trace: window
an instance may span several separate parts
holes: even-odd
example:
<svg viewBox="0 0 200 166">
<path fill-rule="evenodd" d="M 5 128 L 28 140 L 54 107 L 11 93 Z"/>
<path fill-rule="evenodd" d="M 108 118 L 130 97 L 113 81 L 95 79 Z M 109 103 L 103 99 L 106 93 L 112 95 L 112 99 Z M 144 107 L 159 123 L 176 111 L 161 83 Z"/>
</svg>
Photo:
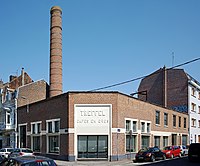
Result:
<svg viewBox="0 0 200 166">
<path fill-rule="evenodd" d="M 60 120 L 51 120 L 47 122 L 47 132 L 50 133 L 58 133 L 60 129 Z"/>
<path fill-rule="evenodd" d="M 60 124 L 60 120 L 56 120 L 58 119 L 54 120 L 47 120 L 47 131 L 48 147 L 48 153 L 59 153 L 60 148 L 59 147 L 59 136 Z"/>
<path fill-rule="evenodd" d="M 147 123 L 147 133 L 150 133 L 151 129 L 150 123 Z"/>
<path fill-rule="evenodd" d="M 35 124 L 32 124 L 32 134 L 35 134 L 36 133 L 35 128 Z"/>
<path fill-rule="evenodd" d="M 137 121 L 133 121 L 132 125 L 133 124 L 132 130 L 133 132 L 137 132 Z"/>
<path fill-rule="evenodd" d="M 155 122 L 156 124 L 160 124 L 160 111 L 156 111 L 156 117 L 154 118 L 156 118 Z"/>
<path fill-rule="evenodd" d="M 184 128 L 186 128 L 186 118 L 184 118 Z"/>
<path fill-rule="evenodd" d="M 176 115 L 173 115 L 173 127 L 176 127 Z"/>
<path fill-rule="evenodd" d="M 48 138 L 49 142 L 48 140 L 49 149 L 49 153 L 59 153 L 59 136 L 49 136 L 49 140 Z"/>
<path fill-rule="evenodd" d="M 199 126 L 198 126 L 200 129 L 200 120 L 198 120 Z"/>
<path fill-rule="evenodd" d="M 52 122 L 48 122 L 48 133 L 52 133 Z"/>
<path fill-rule="evenodd" d="M 198 112 L 200 115 L 200 106 L 198 106 Z"/>
<path fill-rule="evenodd" d="M 200 91 L 198 94 L 198 99 L 200 99 Z"/>
<path fill-rule="evenodd" d="M 191 95 L 195 97 L 195 88 L 193 86 L 191 90 Z"/>
<path fill-rule="evenodd" d="M 32 148 L 34 152 L 40 152 L 40 136 L 33 136 L 32 142 L 33 140 L 32 145 L 33 143 L 33 148 Z"/>
<path fill-rule="evenodd" d="M 196 110 L 196 104 L 195 103 L 191 103 L 191 111 L 195 112 Z"/>
<path fill-rule="evenodd" d="M 168 136 L 163 136 L 163 147 L 168 146 Z"/>
<path fill-rule="evenodd" d="M 181 117 L 179 117 L 179 127 L 181 127 Z"/>
<path fill-rule="evenodd" d="M 40 134 L 41 132 L 41 127 L 40 129 L 41 124 L 40 123 L 42 122 L 35 122 L 31 124 L 31 134 Z"/>
<path fill-rule="evenodd" d="M 160 136 L 154 136 L 154 146 L 156 146 L 160 148 Z"/>
<path fill-rule="evenodd" d="M 148 136 L 142 136 L 141 139 L 142 139 L 142 143 L 141 148 L 148 147 L 149 147 L 150 143 L 150 137 Z"/>
<path fill-rule="evenodd" d="M 164 113 L 164 126 L 168 126 L 168 113 Z"/>
<path fill-rule="evenodd" d="M 100 135 L 102 136 L 94 136 L 96 135 L 90 136 L 81 135 L 79 136 L 78 137 L 78 154 L 78 158 L 108 158 L 108 136 Z"/>
<path fill-rule="evenodd" d="M 7 113 L 7 124 L 10 124 L 10 113 Z"/>
<path fill-rule="evenodd" d="M 59 121 L 55 121 L 54 124 L 55 122 L 55 132 L 59 132 L 60 126 L 60 125 Z"/>
<path fill-rule="evenodd" d="M 136 135 L 134 135 L 130 137 L 130 135 L 126 135 L 126 152 L 135 152 L 136 150 Z"/>
<path fill-rule="evenodd" d="M 196 127 L 196 119 L 192 118 L 191 120 L 192 124 L 192 127 Z"/>
<path fill-rule="evenodd" d="M 145 122 L 141 122 L 141 132 L 145 132 Z"/>
<path fill-rule="evenodd" d="M 131 128 L 131 121 L 130 120 L 126 120 L 126 132 L 129 132 Z"/>
</svg>

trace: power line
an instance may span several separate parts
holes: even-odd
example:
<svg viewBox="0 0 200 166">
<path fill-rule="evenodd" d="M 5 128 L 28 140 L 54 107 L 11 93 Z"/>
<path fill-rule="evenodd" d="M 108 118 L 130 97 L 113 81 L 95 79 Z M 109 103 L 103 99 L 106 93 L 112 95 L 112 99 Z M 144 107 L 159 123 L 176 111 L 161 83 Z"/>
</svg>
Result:
<svg viewBox="0 0 200 166">
<path fill-rule="evenodd" d="M 118 86 L 132 82 L 142 79 L 150 75 L 153 75 L 151 74 L 150 74 L 148 75 L 147 75 L 136 78 L 129 80 L 114 84 L 98 88 L 91 90 L 89 92 L 101 90 L 111 88 L 117 86 Z M 181 64 L 175 65 L 177 66 L 172 66 L 171 68 L 165 69 L 167 70 L 171 70 L 175 68 L 189 64 L 194 62 L 200 60 L 200 57 L 183 63 Z M 162 71 L 158 71 L 154 73 L 152 74 L 157 74 L 158 73 Z"/>
</svg>

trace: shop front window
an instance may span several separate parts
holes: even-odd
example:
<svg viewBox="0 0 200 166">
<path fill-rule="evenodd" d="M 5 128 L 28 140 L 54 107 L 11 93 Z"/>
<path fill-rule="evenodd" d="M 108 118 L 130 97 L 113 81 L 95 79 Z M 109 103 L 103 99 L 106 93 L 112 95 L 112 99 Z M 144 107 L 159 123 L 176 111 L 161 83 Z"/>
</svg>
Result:
<svg viewBox="0 0 200 166">
<path fill-rule="evenodd" d="M 108 136 L 78 136 L 78 158 L 107 158 L 108 156 Z"/>
</svg>

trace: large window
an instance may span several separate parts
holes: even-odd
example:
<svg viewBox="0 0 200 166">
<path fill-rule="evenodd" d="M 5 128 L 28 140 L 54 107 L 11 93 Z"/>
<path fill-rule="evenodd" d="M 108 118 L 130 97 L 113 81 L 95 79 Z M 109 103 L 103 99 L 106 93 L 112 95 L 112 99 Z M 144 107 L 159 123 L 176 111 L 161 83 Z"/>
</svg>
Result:
<svg viewBox="0 0 200 166">
<path fill-rule="evenodd" d="M 150 139 L 150 137 L 148 136 L 144 136 L 140 137 L 142 138 L 142 146 L 141 144 L 142 148 L 147 147 L 149 147 Z"/>
<path fill-rule="evenodd" d="M 132 135 L 130 138 L 130 135 L 126 135 L 126 152 L 135 152 L 136 150 L 136 135 Z"/>
<path fill-rule="evenodd" d="M 38 152 L 40 152 L 41 151 L 40 146 L 40 140 L 41 136 L 40 138 L 41 128 L 41 122 L 34 122 L 32 123 L 31 124 L 31 131 L 32 143 L 32 147 L 33 151 Z"/>
<path fill-rule="evenodd" d="M 78 136 L 78 158 L 108 158 L 108 137 L 106 136 Z"/>
<path fill-rule="evenodd" d="M 60 120 L 56 119 L 52 120 L 48 120 L 46 121 L 47 127 L 47 131 L 48 147 L 48 153 L 59 153 L 60 146 L 59 139 L 60 124 Z"/>
<path fill-rule="evenodd" d="M 33 148 L 32 148 L 34 152 L 40 152 L 40 136 L 33 136 L 33 140 L 32 138 L 33 144 Z"/>
<path fill-rule="evenodd" d="M 155 119 L 155 123 L 158 124 L 160 124 L 160 111 L 156 111 Z"/>
</svg>

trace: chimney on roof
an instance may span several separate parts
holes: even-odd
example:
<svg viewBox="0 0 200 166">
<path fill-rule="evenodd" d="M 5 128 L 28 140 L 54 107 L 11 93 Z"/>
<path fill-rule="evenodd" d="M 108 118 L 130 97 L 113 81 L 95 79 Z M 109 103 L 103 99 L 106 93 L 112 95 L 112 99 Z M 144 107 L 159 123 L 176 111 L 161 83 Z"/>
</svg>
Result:
<svg viewBox="0 0 200 166">
<path fill-rule="evenodd" d="M 51 9 L 50 14 L 51 12 L 51 17 L 50 36 L 50 97 L 56 96 L 57 95 L 62 94 L 62 12 L 61 8 L 57 6 L 53 6 Z"/>
<path fill-rule="evenodd" d="M 24 68 L 22 68 L 21 73 L 21 80 L 22 78 L 21 82 L 22 80 L 22 86 L 24 86 Z"/>
</svg>

